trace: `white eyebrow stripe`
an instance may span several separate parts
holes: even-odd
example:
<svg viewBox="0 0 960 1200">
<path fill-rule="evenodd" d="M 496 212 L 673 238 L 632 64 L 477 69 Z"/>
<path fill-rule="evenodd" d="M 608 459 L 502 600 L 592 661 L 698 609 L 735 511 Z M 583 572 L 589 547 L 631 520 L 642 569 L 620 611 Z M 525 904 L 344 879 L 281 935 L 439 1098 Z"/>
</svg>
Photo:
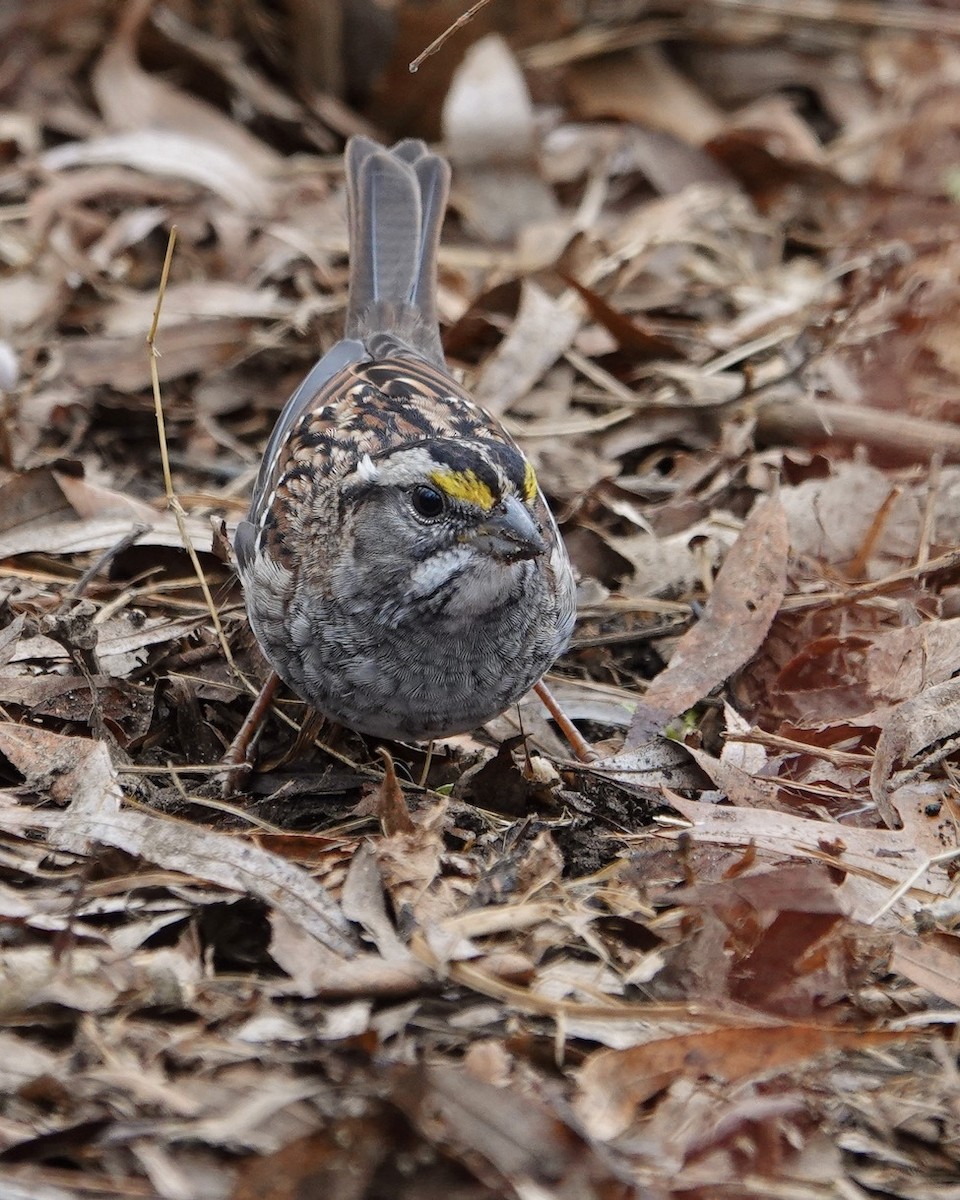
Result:
<svg viewBox="0 0 960 1200">
<path fill-rule="evenodd" d="M 375 482 L 380 476 L 380 472 L 378 468 L 374 463 L 369 453 L 364 453 L 360 458 L 357 465 L 356 472 L 359 477 L 367 482 Z"/>
</svg>

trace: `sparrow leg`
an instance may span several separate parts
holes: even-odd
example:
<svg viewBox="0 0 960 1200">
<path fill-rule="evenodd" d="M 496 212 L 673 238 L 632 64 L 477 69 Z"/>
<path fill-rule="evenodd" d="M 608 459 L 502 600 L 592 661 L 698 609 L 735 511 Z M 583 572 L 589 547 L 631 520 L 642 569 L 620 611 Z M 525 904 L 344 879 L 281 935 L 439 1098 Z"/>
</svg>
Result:
<svg viewBox="0 0 960 1200">
<path fill-rule="evenodd" d="M 534 690 L 578 759 L 582 762 L 589 763 L 597 760 L 599 756 L 583 737 L 563 711 L 555 698 L 542 680 L 535 685 Z"/>
<path fill-rule="evenodd" d="M 223 765 L 228 768 L 222 783 L 223 798 L 232 797 L 252 768 L 248 758 L 254 740 L 260 729 L 272 702 L 280 682 L 279 676 L 275 672 L 271 671 L 247 714 L 241 727 L 223 757 Z"/>
</svg>

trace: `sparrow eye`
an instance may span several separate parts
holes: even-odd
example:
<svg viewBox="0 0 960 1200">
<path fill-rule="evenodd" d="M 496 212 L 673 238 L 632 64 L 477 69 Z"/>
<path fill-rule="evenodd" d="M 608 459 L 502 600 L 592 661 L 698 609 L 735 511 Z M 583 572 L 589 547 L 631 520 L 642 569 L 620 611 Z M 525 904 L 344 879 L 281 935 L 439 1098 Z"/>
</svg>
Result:
<svg viewBox="0 0 960 1200">
<path fill-rule="evenodd" d="M 413 488 L 411 495 L 411 501 L 416 512 L 425 519 L 436 519 L 443 513 L 445 505 L 443 495 L 434 488 L 424 485 L 419 485 Z"/>
</svg>

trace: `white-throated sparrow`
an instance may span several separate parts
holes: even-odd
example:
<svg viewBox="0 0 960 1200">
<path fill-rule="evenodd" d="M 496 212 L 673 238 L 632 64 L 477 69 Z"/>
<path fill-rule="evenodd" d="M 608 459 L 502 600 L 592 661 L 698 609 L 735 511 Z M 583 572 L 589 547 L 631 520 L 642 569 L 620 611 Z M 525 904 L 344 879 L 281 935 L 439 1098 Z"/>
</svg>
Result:
<svg viewBox="0 0 960 1200">
<path fill-rule="evenodd" d="M 238 528 L 235 545 L 250 623 L 274 670 L 298 695 L 325 715 L 359 732 L 396 740 L 420 740 L 473 729 L 496 715 L 532 687 L 567 644 L 574 624 L 575 586 L 568 557 L 529 463 L 503 428 L 472 401 L 450 376 L 443 359 L 435 300 L 437 250 L 449 183 L 449 166 L 419 141 L 405 140 L 388 150 L 365 138 L 353 138 L 345 151 L 352 258 L 346 337 L 318 362 L 284 407 L 265 451 L 248 517 Z"/>
</svg>

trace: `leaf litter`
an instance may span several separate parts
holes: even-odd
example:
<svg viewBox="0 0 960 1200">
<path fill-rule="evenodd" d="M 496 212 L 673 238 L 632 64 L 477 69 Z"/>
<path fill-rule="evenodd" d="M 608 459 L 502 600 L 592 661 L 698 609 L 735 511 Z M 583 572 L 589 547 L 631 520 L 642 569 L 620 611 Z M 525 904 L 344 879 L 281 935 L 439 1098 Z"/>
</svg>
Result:
<svg viewBox="0 0 960 1200">
<path fill-rule="evenodd" d="M 406 66 L 461 14 L 455 6 L 143 3 L 11 4 L 0 17 L 0 399 L 0 1194 L 39 1200 L 109 1195 L 177 1200 L 482 1197 L 955 1196 L 960 1169 L 956 1035 L 960 1007 L 958 542 L 956 101 L 960 31 L 947 6 L 729 4 L 611 6 L 573 21 L 560 4 L 482 5 L 410 76 Z M 341 165 L 343 136 L 364 128 L 385 138 L 442 135 L 456 175 L 440 260 L 440 306 L 451 363 L 530 451 L 580 573 L 579 626 L 549 685 L 598 757 L 576 763 L 535 697 L 473 734 L 426 747 L 379 748 L 347 731 L 316 726 L 289 696 L 276 700 L 240 794 L 224 799 L 222 757 L 266 668 L 246 627 L 226 534 L 243 512 L 259 453 L 285 397 L 340 329 L 347 277 Z M 222 639 L 164 496 L 146 342 L 170 226 L 180 233 L 156 344 L 170 463 Z"/>
</svg>

